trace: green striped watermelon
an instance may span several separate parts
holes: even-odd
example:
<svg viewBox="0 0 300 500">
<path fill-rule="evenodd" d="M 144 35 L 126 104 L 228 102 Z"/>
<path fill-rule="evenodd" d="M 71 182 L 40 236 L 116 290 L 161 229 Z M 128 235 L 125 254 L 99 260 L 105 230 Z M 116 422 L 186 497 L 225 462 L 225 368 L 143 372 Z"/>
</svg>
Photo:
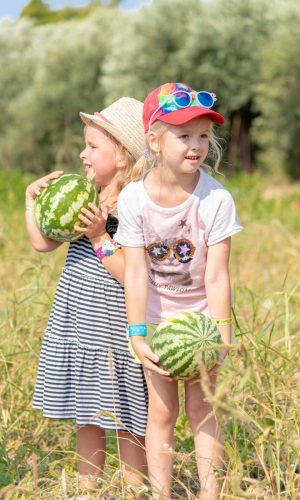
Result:
<svg viewBox="0 0 300 500">
<path fill-rule="evenodd" d="M 161 323 L 155 331 L 152 338 L 150 346 L 154 353 L 159 356 L 159 364 L 164 370 L 168 371 L 173 379 L 180 380 L 189 380 L 200 376 L 200 369 L 199 364 L 203 363 L 208 371 L 217 363 L 222 342 L 218 328 L 209 317 L 203 314 L 194 312 L 181 312 Z"/>
<path fill-rule="evenodd" d="M 85 226 L 78 218 L 82 208 L 88 208 L 88 203 L 92 202 L 97 205 L 98 203 L 98 195 L 94 184 L 77 174 L 65 174 L 58 178 L 50 181 L 48 187 L 42 190 L 41 194 L 36 199 L 34 209 L 36 222 L 41 232 L 48 237 L 57 241 L 72 241 L 80 238 L 81 234 L 74 230 L 75 225 Z"/>
</svg>

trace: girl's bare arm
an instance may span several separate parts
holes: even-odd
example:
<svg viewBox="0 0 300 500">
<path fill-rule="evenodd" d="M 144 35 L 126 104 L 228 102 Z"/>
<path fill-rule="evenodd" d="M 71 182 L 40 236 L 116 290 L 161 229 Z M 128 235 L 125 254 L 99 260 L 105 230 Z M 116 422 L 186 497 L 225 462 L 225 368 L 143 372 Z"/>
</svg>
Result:
<svg viewBox="0 0 300 500">
<path fill-rule="evenodd" d="M 128 321 L 128 325 L 145 324 L 146 316 L 148 289 L 148 275 L 145 251 L 143 247 L 136 248 L 130 247 L 124 247 L 125 265 L 125 295 Z M 139 358 L 145 369 L 149 369 L 161 375 L 168 376 L 168 372 L 160 368 L 157 364 L 159 360 L 158 356 L 154 354 L 148 345 L 145 341 L 145 337 L 139 336 L 135 336 L 131 338 L 132 347 Z"/>
<path fill-rule="evenodd" d="M 40 194 L 42 189 L 48 187 L 48 182 L 52 179 L 58 178 L 62 175 L 63 171 L 55 171 L 48 175 L 38 179 L 28 186 L 26 190 L 25 197 L 26 222 L 27 232 L 32 246 L 36 251 L 41 252 L 50 252 L 58 247 L 63 243 L 52 240 L 41 233 L 36 224 L 33 210 L 35 199 Z"/>
<path fill-rule="evenodd" d="M 209 310 L 211 318 L 216 319 L 226 319 L 231 317 L 231 294 L 229 270 L 230 244 L 230 237 L 218 243 L 208 247 L 207 263 L 205 277 L 205 284 Z M 230 344 L 232 330 L 231 325 L 218 326 L 224 344 Z M 226 354 L 226 349 L 221 354 L 221 362 Z"/>
</svg>

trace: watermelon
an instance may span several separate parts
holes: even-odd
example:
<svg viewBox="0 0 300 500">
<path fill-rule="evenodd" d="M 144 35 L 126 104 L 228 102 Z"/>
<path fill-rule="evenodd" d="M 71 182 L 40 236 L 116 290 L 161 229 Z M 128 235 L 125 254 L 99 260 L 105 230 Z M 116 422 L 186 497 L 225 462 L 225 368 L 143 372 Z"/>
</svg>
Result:
<svg viewBox="0 0 300 500">
<path fill-rule="evenodd" d="M 217 326 L 209 317 L 203 314 L 194 312 L 181 312 L 176 315 L 161 323 L 155 331 L 151 340 L 150 346 L 153 352 L 159 356 L 159 364 L 164 370 L 168 371 L 173 379 L 178 380 L 188 380 L 200 377 L 200 364 L 203 363 L 208 371 L 218 362 L 222 340 Z"/>
<path fill-rule="evenodd" d="M 77 174 L 65 174 L 58 178 L 50 181 L 48 187 L 42 190 L 41 194 L 36 198 L 34 208 L 35 219 L 38 227 L 43 234 L 52 239 L 58 241 L 73 241 L 83 236 L 73 229 L 75 225 L 84 226 L 84 223 L 80 221 L 79 217 L 82 208 L 88 208 L 88 203 L 92 202 L 98 206 L 98 195 L 94 184 Z"/>
</svg>

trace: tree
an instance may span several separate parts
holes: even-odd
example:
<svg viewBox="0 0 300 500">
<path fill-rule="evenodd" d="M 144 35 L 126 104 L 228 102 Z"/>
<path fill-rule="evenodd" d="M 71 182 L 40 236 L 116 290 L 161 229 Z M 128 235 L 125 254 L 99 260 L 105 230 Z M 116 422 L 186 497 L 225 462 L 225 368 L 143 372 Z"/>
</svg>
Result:
<svg viewBox="0 0 300 500">
<path fill-rule="evenodd" d="M 185 45 L 188 30 L 193 21 L 194 17 L 200 16 L 203 10 L 199 0 L 160 0 L 155 2 L 150 6 L 144 7 L 133 13 L 124 15 L 124 21 L 121 29 L 112 33 L 111 50 L 103 67 L 104 73 L 102 82 L 107 92 L 107 102 L 121 95 L 133 95 L 143 100 L 148 92 L 163 82 L 172 81 L 185 81 L 184 66 L 182 60 L 182 52 Z"/>
<path fill-rule="evenodd" d="M 270 171 L 279 170 L 285 170 L 289 176 L 295 179 L 300 179 L 300 94 L 299 90 L 300 72 L 300 34 L 299 30 L 300 18 L 300 6 L 298 2 L 293 0 L 287 0 L 285 4 L 281 6 L 278 16 L 281 22 L 274 25 L 270 38 L 261 55 L 262 60 L 261 64 L 262 68 L 260 83 L 257 87 L 256 105 L 260 112 L 260 116 L 255 125 L 255 137 L 261 148 L 260 159 L 261 163 Z"/>
<path fill-rule="evenodd" d="M 30 18 L 35 20 L 36 24 L 41 24 L 45 23 L 47 19 L 52 21 L 52 12 L 50 8 L 47 3 L 42 0 L 30 0 L 28 4 L 23 8 L 21 12 L 20 17 Z"/>
<path fill-rule="evenodd" d="M 6 160 L 8 165 L 14 165 L 14 161 L 10 154 L 4 156 L 4 148 L 8 146 L 6 140 L 8 130 L 13 123 L 18 128 L 22 126 L 12 111 L 14 104 L 22 94 L 24 90 L 32 85 L 37 64 L 35 53 L 32 49 L 32 25 L 30 21 L 26 20 L 18 23 L 4 22 L 0 23 L 0 84 L 1 88 L 0 103 L 0 127 L 2 132 L 0 138 L 0 145 L 1 149 L 0 154 L 2 166 Z M 14 150 L 14 140 L 9 149 Z M 22 52 L 22 57 L 19 56 Z"/>
<path fill-rule="evenodd" d="M 267 14 L 270 8 L 267 0 L 218 0 L 207 2 L 196 0 L 158 0 L 150 7 L 145 8 L 130 17 L 123 30 L 113 34 L 112 52 L 104 67 L 104 74 L 103 82 L 110 99 L 130 91 L 142 99 L 147 91 L 165 81 L 185 81 L 195 88 L 213 90 L 218 94 L 217 107 L 226 115 L 227 121 L 224 134 L 230 139 L 228 153 L 232 171 L 238 168 L 249 172 L 253 170 L 255 145 L 252 140 L 251 132 L 252 124 L 257 112 L 253 103 L 255 87 L 260 77 L 260 49 L 267 40 L 272 24 Z"/>
<path fill-rule="evenodd" d="M 55 165 L 62 166 L 68 165 L 73 168 L 80 165 L 78 157 L 83 143 L 82 134 L 82 123 L 79 117 L 79 111 L 93 112 L 103 108 L 104 93 L 99 81 L 102 70 L 102 63 L 109 49 L 110 32 L 119 18 L 113 10 L 106 9 L 84 20 L 33 27 L 27 49 L 23 50 L 26 72 L 30 73 L 29 81 L 24 80 L 12 98 L 6 103 L 5 127 L 0 139 L 1 161 L 11 166 L 20 165 L 23 169 L 39 172 L 52 169 Z M 13 83 L 15 74 L 12 67 L 7 84 Z M 5 60 L 4 65 L 0 72 L 0 79 L 5 77 Z M 12 27 L 12 31 L 18 30 L 18 23 Z M 26 67 L 27 61 L 30 61 L 30 66 Z"/>
<path fill-rule="evenodd" d="M 75 19 L 81 19 L 90 15 L 94 11 L 100 7 L 104 7 L 104 3 L 99 0 L 90 0 L 86 6 L 80 7 L 67 7 L 57 10 L 52 10 L 47 3 L 42 0 L 30 0 L 28 4 L 23 9 L 20 15 L 21 18 L 29 18 L 33 20 L 36 25 L 60 22 Z M 118 7 L 119 1 L 117 0 L 105 1 L 105 7 Z"/>
<path fill-rule="evenodd" d="M 27 18 L 14 23 L 0 22 L 0 122 L 2 133 L 0 137 L 0 159 L 12 167 L 20 165 L 35 171 L 52 168 L 54 163 L 76 165 L 82 128 L 77 114 L 81 110 L 93 111 L 123 95 L 130 95 L 143 100 L 148 92 L 163 82 L 172 81 L 186 82 L 196 89 L 212 90 L 218 94 L 217 109 L 226 116 L 226 125 L 219 130 L 228 140 L 229 169 L 250 172 L 256 166 L 285 168 L 289 175 L 299 177 L 300 148 L 298 138 L 300 130 L 300 100 L 298 84 L 300 77 L 300 39 L 299 35 L 300 7 L 297 0 L 274 0 L 271 4 L 266 0 L 154 0 L 153 4 L 134 12 L 121 12 L 111 4 L 95 9 L 92 15 L 82 19 L 36 26 Z M 31 6 L 42 7 L 43 12 L 49 12 L 49 7 L 40 0 L 32 0 Z"/>
</svg>

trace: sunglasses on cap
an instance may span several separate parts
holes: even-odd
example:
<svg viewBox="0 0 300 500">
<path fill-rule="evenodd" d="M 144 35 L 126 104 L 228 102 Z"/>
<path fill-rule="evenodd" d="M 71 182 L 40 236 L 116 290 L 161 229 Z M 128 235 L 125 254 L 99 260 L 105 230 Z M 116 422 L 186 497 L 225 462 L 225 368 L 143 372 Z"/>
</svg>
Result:
<svg viewBox="0 0 300 500">
<path fill-rule="evenodd" d="M 154 118 L 156 113 L 160 110 L 164 113 L 170 113 L 170 112 L 190 107 L 191 106 L 197 106 L 207 108 L 211 108 L 214 104 L 217 99 L 215 94 L 207 91 L 197 91 L 179 90 L 170 94 L 162 96 L 158 96 L 159 106 L 155 109 L 150 118 L 149 123 L 149 129 L 151 128 L 152 122 Z"/>
</svg>

